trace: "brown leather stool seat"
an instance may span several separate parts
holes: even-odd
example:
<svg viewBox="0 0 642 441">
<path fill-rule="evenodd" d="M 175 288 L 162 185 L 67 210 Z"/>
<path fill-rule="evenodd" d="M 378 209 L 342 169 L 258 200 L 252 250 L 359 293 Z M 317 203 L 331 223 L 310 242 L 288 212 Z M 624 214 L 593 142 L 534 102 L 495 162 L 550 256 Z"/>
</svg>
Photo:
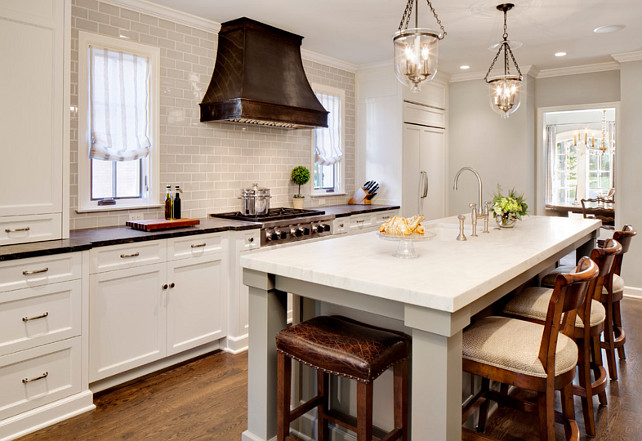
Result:
<svg viewBox="0 0 642 441">
<path fill-rule="evenodd" d="M 326 422 L 330 421 L 357 432 L 358 441 L 370 441 L 372 437 L 372 382 L 391 366 L 395 366 L 394 375 L 395 427 L 389 440 L 408 440 L 408 363 L 411 352 L 411 342 L 408 336 L 400 332 L 371 326 L 340 316 L 319 316 L 282 330 L 277 334 L 276 343 L 278 354 L 278 418 L 277 441 L 290 440 L 289 423 L 311 409 L 318 407 L 318 441 L 328 440 Z M 351 418 L 329 409 L 327 373 L 357 380 L 357 425 L 351 424 Z M 290 392 L 291 358 L 317 369 L 317 396 L 295 409 L 290 411 Z"/>
</svg>

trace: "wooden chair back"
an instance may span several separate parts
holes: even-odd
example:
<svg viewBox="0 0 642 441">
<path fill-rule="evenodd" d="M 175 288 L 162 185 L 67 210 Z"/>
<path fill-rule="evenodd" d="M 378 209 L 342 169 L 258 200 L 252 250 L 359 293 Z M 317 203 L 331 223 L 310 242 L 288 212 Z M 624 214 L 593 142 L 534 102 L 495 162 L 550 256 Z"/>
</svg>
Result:
<svg viewBox="0 0 642 441">
<path fill-rule="evenodd" d="M 599 272 L 597 265 L 589 257 L 582 257 L 577 266 L 575 272 L 558 275 L 554 289 L 550 299 L 538 357 L 548 377 L 555 376 L 555 355 L 558 337 L 560 329 L 566 329 L 574 326 L 576 318 L 576 311 L 583 303 L 586 297 L 590 282 L 596 278 Z"/>
<path fill-rule="evenodd" d="M 614 217 L 610 215 L 605 214 L 598 212 L 601 210 L 589 210 L 589 206 L 588 208 L 586 204 L 604 202 L 595 198 L 589 198 L 587 199 L 581 199 L 582 213 L 584 218 L 598 219 L 601 220 L 603 225 L 608 226 L 614 226 Z"/>
<path fill-rule="evenodd" d="M 621 230 L 615 231 L 613 235 L 613 239 L 619 242 L 622 246 L 622 250 L 620 254 L 616 256 L 613 265 L 611 273 L 607 282 L 607 286 L 611 288 L 612 278 L 613 274 L 621 275 L 621 270 L 623 258 L 624 255 L 629 249 L 632 238 L 637 235 L 636 229 L 630 225 L 625 225 Z"/>
</svg>

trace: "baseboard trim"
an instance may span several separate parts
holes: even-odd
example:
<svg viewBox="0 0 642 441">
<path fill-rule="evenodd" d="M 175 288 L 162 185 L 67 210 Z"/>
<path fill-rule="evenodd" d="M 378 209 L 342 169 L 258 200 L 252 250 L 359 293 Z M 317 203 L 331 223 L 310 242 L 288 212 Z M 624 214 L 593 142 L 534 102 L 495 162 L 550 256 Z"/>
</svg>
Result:
<svg viewBox="0 0 642 441">
<path fill-rule="evenodd" d="M 95 409 L 93 402 L 93 395 L 90 390 L 86 390 L 71 396 L 20 414 L 6 419 L 0 422 L 0 441 L 7 441 L 15 439 L 83 413 Z"/>
<path fill-rule="evenodd" d="M 627 297 L 639 299 L 642 299 L 642 288 L 624 286 L 624 296 Z"/>
<path fill-rule="evenodd" d="M 248 350 L 248 333 L 238 337 L 232 336 L 226 337 L 222 344 L 222 349 L 226 352 L 235 355 L 244 352 Z"/>
</svg>

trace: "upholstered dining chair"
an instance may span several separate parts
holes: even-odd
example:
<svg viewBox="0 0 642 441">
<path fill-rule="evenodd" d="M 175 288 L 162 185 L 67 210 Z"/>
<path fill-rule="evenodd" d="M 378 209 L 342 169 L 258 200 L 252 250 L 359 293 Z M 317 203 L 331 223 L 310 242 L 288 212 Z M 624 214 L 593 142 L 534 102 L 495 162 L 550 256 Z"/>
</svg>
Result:
<svg viewBox="0 0 642 441">
<path fill-rule="evenodd" d="M 581 397 L 586 433 L 591 436 L 595 436 L 595 422 L 593 400 L 593 395 L 598 395 L 600 404 L 607 405 L 607 399 L 605 391 L 607 383 L 606 371 L 603 366 L 600 345 L 600 336 L 604 328 L 606 316 L 605 309 L 597 299 L 601 295 L 605 282 L 609 275 L 614 261 L 622 251 L 622 246 L 616 241 L 609 239 L 591 252 L 591 258 L 597 265 L 599 269 L 598 275 L 589 287 L 589 291 L 584 302 L 577 312 L 576 321 L 566 334 L 575 340 L 579 349 L 578 369 L 579 385 L 573 387 L 573 393 Z M 542 324 L 545 323 L 548 303 L 553 292 L 553 288 L 539 287 L 529 287 L 522 290 L 505 305 L 503 313 L 509 316 Z M 555 286 L 557 276 L 561 273 L 559 270 L 546 276 L 542 282 Z M 595 381 L 591 377 L 591 369 L 594 373 Z M 568 273 L 573 268 L 565 267 Z M 589 322 L 589 326 L 584 325 Z"/>
<path fill-rule="evenodd" d="M 481 391 L 464 407 L 462 418 L 464 422 L 479 405 L 478 433 L 466 428 L 461 429 L 463 440 L 493 440 L 488 436 L 483 434 L 490 400 L 521 409 L 539 415 L 540 440 L 553 441 L 555 437 L 554 425 L 556 418 L 554 407 L 554 391 L 560 390 L 562 398 L 562 413 L 558 418 L 564 423 L 566 440 L 579 440 L 579 432 L 574 413 L 572 383 L 578 358 L 578 347 L 572 339 L 560 331 L 569 332 L 574 326 L 577 308 L 584 303 L 590 283 L 598 276 L 599 268 L 590 258 L 583 257 L 574 272 L 559 275 L 548 303 L 545 325 L 507 317 L 490 316 L 477 321 L 464 331 L 462 341 L 463 371 L 482 377 Z M 515 398 L 490 389 L 490 380 L 537 392 L 537 403 L 519 401 Z"/>
</svg>

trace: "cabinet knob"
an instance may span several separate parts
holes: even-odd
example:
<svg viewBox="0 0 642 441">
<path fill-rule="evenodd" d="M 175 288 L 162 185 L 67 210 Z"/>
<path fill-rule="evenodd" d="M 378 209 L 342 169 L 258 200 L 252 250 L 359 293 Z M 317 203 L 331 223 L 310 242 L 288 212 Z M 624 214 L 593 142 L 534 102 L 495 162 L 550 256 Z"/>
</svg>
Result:
<svg viewBox="0 0 642 441">
<path fill-rule="evenodd" d="M 168 289 L 168 284 L 163 284 L 162 287 L 163 291 L 164 290 Z"/>
<path fill-rule="evenodd" d="M 175 283 L 173 282 L 169 284 L 169 288 L 173 288 L 175 287 Z"/>
<path fill-rule="evenodd" d="M 254 241 L 254 237 L 249 237 L 248 240 L 248 242 L 252 243 Z"/>
</svg>

